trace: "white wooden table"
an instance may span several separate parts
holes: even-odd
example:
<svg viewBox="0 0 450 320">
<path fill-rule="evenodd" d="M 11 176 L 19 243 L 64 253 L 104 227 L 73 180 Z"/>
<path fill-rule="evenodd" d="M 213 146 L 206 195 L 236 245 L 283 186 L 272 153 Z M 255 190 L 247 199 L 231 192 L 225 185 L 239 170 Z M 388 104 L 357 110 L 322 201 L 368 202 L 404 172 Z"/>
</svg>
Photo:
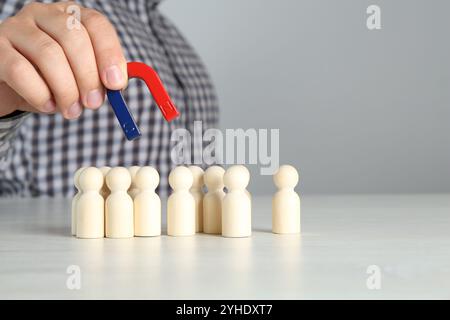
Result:
<svg viewBox="0 0 450 320">
<path fill-rule="evenodd" d="M 270 198 L 253 196 L 253 223 L 254 233 L 251 238 L 231 239 L 200 234 L 192 237 L 164 237 L 149 238 L 80 240 L 70 236 L 70 201 L 62 199 L 18 199 L 0 200 L 0 299 L 49 299 L 53 298 L 74 299 L 86 298 L 125 299 L 315 299 L 450 298 L 450 195 L 377 196 L 363 195 L 331 196 L 303 196 L 302 201 L 302 235 L 284 236 L 271 234 Z M 81 273 L 81 290 L 69 290 L 65 284 L 69 275 L 65 272 L 70 265 L 79 266 Z M 381 273 L 381 289 L 369 290 L 365 282 L 369 276 L 366 272 L 369 265 L 376 265 Z"/>
</svg>

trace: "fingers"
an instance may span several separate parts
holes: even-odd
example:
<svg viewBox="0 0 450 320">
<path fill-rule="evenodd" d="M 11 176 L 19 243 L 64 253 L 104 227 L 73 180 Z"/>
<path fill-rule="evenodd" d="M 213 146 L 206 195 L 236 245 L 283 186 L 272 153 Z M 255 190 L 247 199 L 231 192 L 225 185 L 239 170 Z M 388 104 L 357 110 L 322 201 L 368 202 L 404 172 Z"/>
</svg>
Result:
<svg viewBox="0 0 450 320">
<path fill-rule="evenodd" d="M 52 98 L 50 90 L 45 82 L 30 62 L 12 47 L 7 40 L 0 38 L 0 61 L 3 61 L 0 65 L 0 78 L 7 82 L 2 84 L 1 89 L 2 104 L 11 106 L 20 109 L 28 104 L 33 108 L 38 111 L 46 113 L 52 113 L 56 111 L 56 106 Z M 8 91 L 9 87 L 15 91 L 16 95 L 12 92 Z"/>
<path fill-rule="evenodd" d="M 82 112 L 82 107 L 79 101 L 79 93 L 77 84 L 68 61 L 62 48 L 56 41 L 47 34 L 38 28 L 30 24 L 22 22 L 21 27 L 19 32 L 15 32 L 9 29 L 8 39 L 18 51 L 35 65 L 43 76 L 47 84 L 51 91 L 55 101 L 63 116 L 69 119 L 73 119 L 79 117 Z"/>
<path fill-rule="evenodd" d="M 39 6 L 36 10 L 35 16 L 35 21 L 38 27 L 52 37 L 62 48 L 73 72 L 83 105 L 89 108 L 96 109 L 102 105 L 104 98 L 104 90 L 100 79 L 93 47 L 89 36 L 84 26 L 80 23 L 78 28 L 68 28 L 67 23 L 69 16 L 64 10 L 59 10 L 54 6 Z"/>
<path fill-rule="evenodd" d="M 68 21 L 73 21 L 73 11 L 66 11 L 69 7 L 77 4 L 69 2 L 50 4 L 31 2 L 22 9 L 17 15 L 6 20 L 0 26 L 0 81 L 5 80 L 7 88 L 0 88 L 7 91 L 9 87 L 24 99 L 27 105 L 23 108 L 34 108 L 42 112 L 54 112 L 55 104 L 65 118 L 74 119 L 80 115 L 84 106 L 94 109 L 102 105 L 104 98 L 104 87 L 115 90 L 123 89 L 127 83 L 127 69 L 126 62 L 119 39 L 114 28 L 107 18 L 95 10 L 80 7 L 79 27 L 69 27 Z"/>
<path fill-rule="evenodd" d="M 101 80 L 105 86 L 109 89 L 117 90 L 122 89 L 127 85 L 127 69 L 126 62 L 118 36 L 114 28 L 107 18 L 95 10 L 82 8 L 81 13 L 81 21 L 88 33 L 92 43 Z"/>
</svg>

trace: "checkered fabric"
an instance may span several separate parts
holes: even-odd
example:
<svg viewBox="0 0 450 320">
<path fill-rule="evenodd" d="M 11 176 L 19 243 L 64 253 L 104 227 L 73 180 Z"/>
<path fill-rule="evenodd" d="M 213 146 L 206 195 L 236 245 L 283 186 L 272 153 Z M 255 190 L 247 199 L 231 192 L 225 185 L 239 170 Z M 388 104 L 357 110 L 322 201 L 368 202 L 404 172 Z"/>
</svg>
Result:
<svg viewBox="0 0 450 320">
<path fill-rule="evenodd" d="M 0 196 L 55 196 L 70 197 L 74 194 L 73 174 L 80 166 L 113 166 L 152 165 L 160 172 L 161 181 L 157 191 L 163 196 L 167 195 L 169 189 L 167 177 L 173 166 L 170 155 L 172 145 L 170 141 L 171 133 L 176 128 L 186 128 L 193 133 L 194 120 L 203 120 L 203 130 L 216 126 L 218 118 L 218 105 L 214 90 L 209 77 L 200 59 L 173 24 L 157 10 L 158 0 L 86 0 L 78 2 L 83 6 L 93 8 L 107 16 L 116 28 L 120 38 L 128 61 L 141 61 L 151 66 L 156 70 L 180 112 L 180 117 L 167 124 L 143 81 L 130 80 L 128 88 L 124 93 L 124 97 L 134 116 L 142 134 L 140 138 L 131 142 L 126 140 L 108 102 L 97 111 L 86 110 L 78 120 L 65 120 L 61 115 L 15 114 L 0 120 Z M 22 8 L 29 1 L 17 0 L 0 1 L 0 20 L 4 20 Z"/>
</svg>

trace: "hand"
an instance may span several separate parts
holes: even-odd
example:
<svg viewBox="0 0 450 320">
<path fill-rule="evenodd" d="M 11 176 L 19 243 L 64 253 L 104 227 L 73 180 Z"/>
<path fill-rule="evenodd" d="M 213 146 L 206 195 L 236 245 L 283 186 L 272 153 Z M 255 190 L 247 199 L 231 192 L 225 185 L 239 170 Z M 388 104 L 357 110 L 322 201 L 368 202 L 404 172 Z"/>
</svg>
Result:
<svg viewBox="0 0 450 320">
<path fill-rule="evenodd" d="M 46 113 L 60 112 L 67 119 L 79 118 L 84 108 L 96 109 L 102 105 L 105 95 L 104 87 L 115 90 L 125 88 L 127 81 L 126 61 L 115 29 L 105 16 L 94 10 L 78 6 L 81 20 L 75 20 L 76 26 L 70 27 L 68 21 L 73 21 L 74 17 L 68 8 L 77 4 L 69 2 L 62 2 L 47 4 L 33 2 L 23 7 L 15 16 L 8 18 L 0 24 L 0 117 L 11 113 L 16 110 Z"/>
</svg>

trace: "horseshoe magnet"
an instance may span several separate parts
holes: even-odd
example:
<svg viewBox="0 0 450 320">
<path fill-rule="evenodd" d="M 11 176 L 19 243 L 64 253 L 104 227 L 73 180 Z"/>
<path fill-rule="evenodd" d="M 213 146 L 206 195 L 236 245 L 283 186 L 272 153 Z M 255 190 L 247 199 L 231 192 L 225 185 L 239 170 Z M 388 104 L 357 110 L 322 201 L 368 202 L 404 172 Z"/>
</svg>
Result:
<svg viewBox="0 0 450 320">
<path fill-rule="evenodd" d="M 169 122 L 179 115 L 178 111 L 164 87 L 158 75 L 154 69 L 147 65 L 140 62 L 128 62 L 127 67 L 128 75 L 129 79 L 134 78 L 139 78 L 145 82 L 152 95 L 155 102 L 161 111 L 165 119 Z M 131 113 L 122 96 L 121 90 L 111 90 L 107 89 L 107 97 L 124 133 L 128 140 L 133 140 L 141 136 L 141 134 Z"/>
</svg>

